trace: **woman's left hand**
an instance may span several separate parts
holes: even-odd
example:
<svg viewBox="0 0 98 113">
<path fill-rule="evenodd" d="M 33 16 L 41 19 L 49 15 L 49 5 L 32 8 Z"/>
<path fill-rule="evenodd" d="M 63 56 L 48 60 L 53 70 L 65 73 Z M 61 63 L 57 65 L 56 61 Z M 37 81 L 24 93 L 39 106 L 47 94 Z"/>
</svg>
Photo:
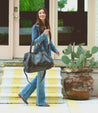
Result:
<svg viewBox="0 0 98 113">
<path fill-rule="evenodd" d="M 60 52 L 55 53 L 59 56 L 60 56 Z"/>
</svg>

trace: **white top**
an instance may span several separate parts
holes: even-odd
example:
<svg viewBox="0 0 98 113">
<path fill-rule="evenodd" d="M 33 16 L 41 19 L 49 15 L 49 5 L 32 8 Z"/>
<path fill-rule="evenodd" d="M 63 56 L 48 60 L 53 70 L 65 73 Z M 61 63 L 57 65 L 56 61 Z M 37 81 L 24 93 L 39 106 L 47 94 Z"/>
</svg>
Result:
<svg viewBox="0 0 98 113">
<path fill-rule="evenodd" d="M 50 37 L 51 36 L 47 35 L 48 39 L 48 45 L 50 42 Z"/>
<path fill-rule="evenodd" d="M 51 36 L 47 35 L 48 41 L 48 45 L 50 42 L 50 37 Z M 46 27 L 43 28 L 46 29 Z"/>
</svg>

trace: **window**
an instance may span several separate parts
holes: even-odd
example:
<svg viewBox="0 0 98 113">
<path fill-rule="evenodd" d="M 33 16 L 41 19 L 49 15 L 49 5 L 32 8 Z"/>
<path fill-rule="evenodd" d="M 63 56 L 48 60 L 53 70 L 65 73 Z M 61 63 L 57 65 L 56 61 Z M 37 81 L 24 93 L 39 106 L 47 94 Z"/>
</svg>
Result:
<svg viewBox="0 0 98 113">
<path fill-rule="evenodd" d="M 87 0 L 58 0 L 58 45 L 67 45 L 71 43 L 71 45 L 74 41 L 77 46 L 80 43 L 85 43 L 86 46 L 87 44 Z"/>
<path fill-rule="evenodd" d="M 85 0 L 84 4 L 85 8 L 85 12 L 89 11 L 88 10 L 88 0 Z"/>
<path fill-rule="evenodd" d="M 9 39 L 8 35 L 9 37 L 9 26 L 8 28 L 9 24 L 8 26 L 9 18 L 9 0 L 5 0 L 7 1 L 3 0 L 0 4 L 0 45 L 8 45 L 9 43 L 8 41 Z M 7 8 L 4 8 L 5 7 Z"/>
<path fill-rule="evenodd" d="M 31 43 L 31 32 L 32 24 L 33 26 L 36 22 L 36 18 L 37 12 L 38 9 L 44 7 L 49 11 L 49 0 L 20 0 L 20 32 L 19 45 L 22 45 L 20 46 L 25 45 L 30 45 Z"/>
<path fill-rule="evenodd" d="M 72 12 L 73 10 L 73 12 L 77 11 L 77 0 L 58 0 L 58 11 L 67 12 Z"/>
</svg>

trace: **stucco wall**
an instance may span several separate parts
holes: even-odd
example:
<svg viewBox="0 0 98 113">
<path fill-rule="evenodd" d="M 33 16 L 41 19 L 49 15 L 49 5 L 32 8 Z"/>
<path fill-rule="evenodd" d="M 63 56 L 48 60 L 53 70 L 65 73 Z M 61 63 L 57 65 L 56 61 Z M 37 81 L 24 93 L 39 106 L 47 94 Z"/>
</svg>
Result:
<svg viewBox="0 0 98 113">
<path fill-rule="evenodd" d="M 98 46 L 98 0 L 96 0 L 96 46 Z M 96 55 L 96 59 L 98 60 L 98 52 Z"/>
</svg>

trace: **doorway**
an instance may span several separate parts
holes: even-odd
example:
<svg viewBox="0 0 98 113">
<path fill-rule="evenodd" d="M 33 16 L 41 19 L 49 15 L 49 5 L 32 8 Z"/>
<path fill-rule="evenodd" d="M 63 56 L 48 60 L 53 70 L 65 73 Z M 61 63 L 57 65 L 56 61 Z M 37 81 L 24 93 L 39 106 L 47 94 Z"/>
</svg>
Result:
<svg viewBox="0 0 98 113">
<path fill-rule="evenodd" d="M 40 0 L 42 1 L 36 0 L 37 1 L 33 0 L 15 0 L 15 3 L 14 8 L 16 8 L 16 11 L 14 12 L 15 16 L 14 23 L 15 21 L 14 26 L 15 30 L 14 31 L 14 51 L 15 49 L 14 54 L 14 58 L 23 58 L 24 54 L 25 53 L 29 51 L 31 43 L 31 33 L 32 27 L 36 22 L 36 20 L 37 10 L 42 7 L 45 7 L 48 11 L 49 13 L 49 0 Z"/>
</svg>

